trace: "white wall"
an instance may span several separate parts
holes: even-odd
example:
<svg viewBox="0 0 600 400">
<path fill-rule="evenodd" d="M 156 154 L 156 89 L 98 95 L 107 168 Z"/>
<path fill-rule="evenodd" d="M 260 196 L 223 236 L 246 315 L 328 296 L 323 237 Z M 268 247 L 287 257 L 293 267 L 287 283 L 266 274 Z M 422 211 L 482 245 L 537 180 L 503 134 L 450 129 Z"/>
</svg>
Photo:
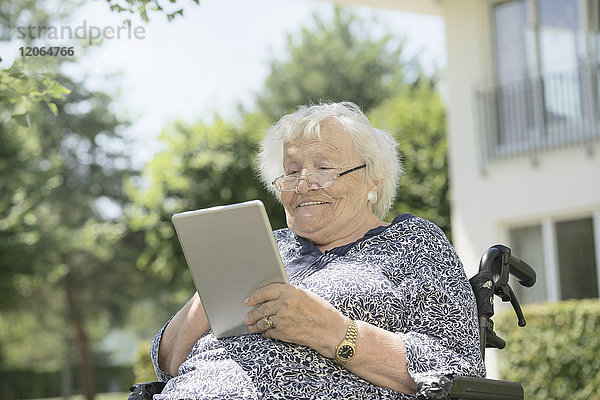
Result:
<svg viewBox="0 0 600 400">
<path fill-rule="evenodd" d="M 462 259 L 469 276 L 475 273 L 480 255 L 490 244 L 490 234 L 480 238 L 482 226 L 487 224 L 482 221 L 491 217 L 474 210 L 479 208 L 478 202 L 481 197 L 478 193 L 477 182 L 481 180 L 477 166 L 479 153 L 474 140 L 477 123 L 475 109 L 473 91 L 476 83 L 483 79 L 490 65 L 487 50 L 489 46 L 487 42 L 487 9 L 484 2 L 475 0 L 456 0 L 442 3 L 445 22 L 448 58 L 448 65 L 446 73 L 449 96 L 447 105 L 449 153 L 452 205 L 452 231 L 454 244 Z M 477 231 L 473 233 L 474 225 Z"/>
</svg>

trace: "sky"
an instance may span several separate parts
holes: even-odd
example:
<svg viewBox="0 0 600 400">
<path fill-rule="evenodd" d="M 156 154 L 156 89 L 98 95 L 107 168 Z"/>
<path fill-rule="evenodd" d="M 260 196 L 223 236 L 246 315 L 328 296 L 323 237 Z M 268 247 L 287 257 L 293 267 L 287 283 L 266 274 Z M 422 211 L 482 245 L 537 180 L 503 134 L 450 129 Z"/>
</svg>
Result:
<svg viewBox="0 0 600 400">
<path fill-rule="evenodd" d="M 292 34 L 311 22 L 311 14 L 331 15 L 333 6 L 329 1 L 301 0 L 201 0 L 199 7 L 190 0 L 178 0 L 184 7 L 184 15 L 169 23 L 163 15 L 153 14 L 149 25 L 132 18 L 132 31 L 128 36 L 124 30 L 119 30 L 120 38 L 114 37 L 125 15 L 111 12 L 105 1 L 89 1 L 65 22 L 55 27 L 62 32 L 61 40 L 47 41 L 49 45 L 74 45 L 76 54 L 81 57 L 77 65 L 68 70 L 69 74 L 87 77 L 88 86 L 115 94 L 112 111 L 133 121 L 126 134 L 137 139 L 132 156 L 137 165 L 144 165 L 160 147 L 157 137 L 163 128 L 177 118 L 190 122 L 210 120 L 215 113 L 226 117 L 235 115 L 237 104 L 252 108 L 254 94 L 258 92 L 269 71 L 269 60 L 284 54 L 287 34 Z M 406 35 L 406 56 L 417 55 L 427 72 L 446 65 L 444 26 L 441 17 L 364 7 L 353 7 L 354 11 L 364 18 L 375 17 L 400 35 Z M 85 53 L 74 40 L 66 36 L 77 34 L 77 28 L 91 36 L 92 29 L 111 31 L 113 38 L 105 38 L 104 43 L 94 42 Z M 18 48 L 24 44 L 18 38 L 9 44 L 0 46 L 2 57 L 9 62 L 19 53 Z M 106 77 L 118 71 L 121 77 Z"/>
</svg>

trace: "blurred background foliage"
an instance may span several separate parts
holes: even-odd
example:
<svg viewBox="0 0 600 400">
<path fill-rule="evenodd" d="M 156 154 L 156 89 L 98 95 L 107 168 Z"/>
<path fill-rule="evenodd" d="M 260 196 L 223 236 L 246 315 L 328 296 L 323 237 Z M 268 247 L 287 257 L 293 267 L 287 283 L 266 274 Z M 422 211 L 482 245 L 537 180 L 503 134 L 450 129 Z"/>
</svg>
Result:
<svg viewBox="0 0 600 400">
<path fill-rule="evenodd" d="M 404 87 L 395 94 L 384 100 L 368 114 L 373 125 L 389 131 L 396 138 L 403 161 L 404 176 L 400 180 L 396 201 L 389 214 L 395 215 L 407 212 L 432 221 L 442 228 L 442 229 L 451 240 L 448 167 L 445 112 L 440 96 L 433 80 L 420 78 L 417 82 L 409 86 Z"/>
<path fill-rule="evenodd" d="M 104 0 L 113 12 L 122 13 L 125 17 L 125 23 L 131 23 L 130 19 L 126 17 L 134 14 L 138 14 L 145 23 L 149 22 L 151 15 L 156 15 L 156 14 L 165 16 L 169 22 L 176 18 L 178 16 L 182 16 L 184 12 L 182 5 L 185 5 L 186 1 L 168 0 Z M 187 0 L 188 2 L 192 2 L 199 6 L 201 0 Z"/>
<path fill-rule="evenodd" d="M 367 28 L 378 21 L 364 21 L 347 10 L 336 8 L 330 21 L 316 15 L 311 24 L 289 35 L 285 55 L 270 61 L 271 70 L 251 110 L 240 107 L 236 117 L 214 116 L 210 122 L 185 123 L 177 121 L 161 129 L 164 148 L 141 171 L 132 167 L 130 160 L 131 143 L 122 134 L 129 124 L 110 108 L 116 93 L 89 89 L 84 78 L 76 80 L 63 73 L 67 60 L 53 63 L 18 60 L 11 66 L 0 65 L 0 267 L 3 277 L 0 283 L 0 398 L 28 397 L 19 390 L 15 376 L 32 377 L 36 374 L 49 374 L 59 381 L 45 396 L 81 392 L 90 400 L 98 390 L 128 389 L 115 357 L 104 349 L 105 338 L 126 332 L 141 341 L 131 346 L 136 355 L 135 378 L 149 379 L 148 340 L 194 291 L 170 218 L 175 212 L 260 198 L 265 203 L 274 229 L 286 226 L 283 209 L 261 184 L 255 172 L 256 151 L 264 130 L 283 114 L 302 104 L 346 100 L 358 103 L 378 127 L 389 130 L 398 140 L 407 174 L 402 180 L 396 204 L 387 219 L 405 211 L 433 220 L 449 235 L 448 184 L 444 112 L 435 76 L 426 76 L 415 60 L 407 60 L 399 34 L 386 30 L 376 35 Z M 11 9 L 13 20 L 27 18 L 26 24 L 49 23 L 80 4 L 62 1 L 63 11 L 51 14 L 41 1 L 29 0 Z M 170 20 L 180 14 L 177 1 L 164 10 L 162 2 L 145 0 L 120 2 L 106 0 L 108 7 L 125 15 L 136 13 L 148 21 L 148 11 L 165 15 Z M 107 81 L 118 82 L 118 77 L 106 77 Z"/>
<path fill-rule="evenodd" d="M 299 104 L 317 103 L 321 101 L 332 102 L 351 100 L 366 110 L 370 110 L 397 93 L 399 89 L 424 77 L 417 62 L 406 58 L 403 52 L 404 42 L 401 34 L 387 30 L 375 36 L 372 26 L 381 26 L 377 21 L 363 20 L 357 16 L 343 9 L 337 8 L 331 20 L 324 20 L 318 15 L 314 14 L 312 24 L 287 37 L 286 54 L 280 59 L 270 60 L 270 74 L 266 79 L 261 93 L 256 96 L 256 103 L 259 109 L 273 120 L 277 120 L 284 114 L 295 110 Z"/>
<path fill-rule="evenodd" d="M 517 326 L 514 313 L 510 310 L 500 314 L 495 318 L 499 335 L 507 341 L 507 347 L 499 353 L 501 374 L 504 379 L 523 382 L 526 400 L 600 400 L 600 334 L 600 303 L 597 299 L 569 300 L 554 304 L 536 304 L 523 306 L 523 311 L 527 319 L 527 330 Z"/>
<path fill-rule="evenodd" d="M 136 349 L 133 361 L 133 369 L 135 380 L 138 383 L 155 381 L 156 377 L 152 362 L 149 351 L 150 351 L 151 341 L 141 341 L 138 345 Z"/>
</svg>

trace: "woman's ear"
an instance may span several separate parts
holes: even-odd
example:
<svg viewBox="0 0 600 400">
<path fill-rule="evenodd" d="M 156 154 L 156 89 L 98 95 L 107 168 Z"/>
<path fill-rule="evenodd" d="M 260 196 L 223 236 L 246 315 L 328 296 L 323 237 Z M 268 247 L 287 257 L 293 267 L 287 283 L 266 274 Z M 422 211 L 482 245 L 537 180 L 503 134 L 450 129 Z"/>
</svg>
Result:
<svg viewBox="0 0 600 400">
<path fill-rule="evenodd" d="M 378 198 L 378 195 L 380 187 L 381 187 L 382 179 L 377 179 L 379 180 L 375 181 L 370 191 L 369 191 L 367 199 L 369 203 L 373 204 L 373 203 L 377 202 Z"/>
<path fill-rule="evenodd" d="M 378 179 L 373 184 L 373 188 L 371 189 L 378 193 L 382 183 L 382 179 Z"/>
</svg>

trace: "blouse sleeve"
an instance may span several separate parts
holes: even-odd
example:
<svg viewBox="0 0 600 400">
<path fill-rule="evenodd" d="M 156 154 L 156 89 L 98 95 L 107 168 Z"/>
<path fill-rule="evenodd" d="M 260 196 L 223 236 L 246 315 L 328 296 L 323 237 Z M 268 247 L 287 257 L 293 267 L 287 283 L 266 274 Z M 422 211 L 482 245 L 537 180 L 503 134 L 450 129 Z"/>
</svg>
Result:
<svg viewBox="0 0 600 400">
<path fill-rule="evenodd" d="M 399 334 L 405 344 L 408 370 L 412 378 L 417 382 L 425 376 L 440 374 L 449 374 L 485 377 L 485 368 L 479 350 L 479 334 L 475 299 L 461 263 L 456 253 L 442 231 L 435 224 L 417 218 L 417 223 L 411 231 L 410 249 L 402 259 L 400 267 L 406 271 L 397 283 L 395 296 L 399 299 L 402 309 L 398 310 L 402 319 L 401 324 L 404 328 Z"/>
<path fill-rule="evenodd" d="M 163 327 L 155 336 L 151 344 L 150 349 L 150 354 L 154 367 L 154 368 L 158 381 L 162 382 L 166 382 L 174 377 L 165 372 L 160 369 L 158 361 L 158 354 L 160 342 L 164 331 L 171 319 L 163 326 Z"/>
</svg>

